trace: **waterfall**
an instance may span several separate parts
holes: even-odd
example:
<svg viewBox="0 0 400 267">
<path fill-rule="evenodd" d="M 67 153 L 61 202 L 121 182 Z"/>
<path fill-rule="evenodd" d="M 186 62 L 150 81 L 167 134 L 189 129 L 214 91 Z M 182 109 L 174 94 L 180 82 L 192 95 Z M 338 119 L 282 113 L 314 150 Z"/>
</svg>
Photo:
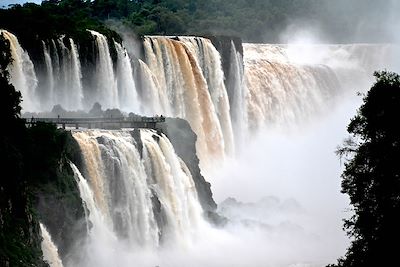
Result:
<svg viewBox="0 0 400 267">
<path fill-rule="evenodd" d="M 354 95 L 358 91 L 364 91 L 368 89 L 373 79 L 372 74 L 373 70 L 396 67 L 390 58 L 398 49 L 397 45 L 378 45 L 362 44 L 340 45 L 283 45 L 261 44 L 243 44 L 244 50 L 245 77 L 249 95 L 247 101 L 250 128 L 257 129 L 267 124 L 272 127 L 295 125 L 308 120 L 314 116 L 325 112 L 332 107 L 332 103 L 345 96 Z"/>
<path fill-rule="evenodd" d="M 157 79 L 159 87 L 159 95 L 165 95 L 168 100 L 170 109 L 172 114 L 167 115 L 180 117 L 188 120 L 198 137 L 196 146 L 202 168 L 206 166 L 210 166 L 215 159 L 223 159 L 225 155 L 225 148 L 228 149 L 232 142 L 231 127 L 224 127 L 227 133 L 227 147 L 225 144 L 222 122 L 219 120 L 218 113 L 220 106 L 214 106 L 213 100 L 205 77 L 199 63 L 198 55 L 191 50 L 189 46 L 183 42 L 164 37 L 145 37 L 144 43 L 144 47 L 147 65 Z M 222 116 L 226 116 L 226 112 L 229 111 L 229 105 L 221 103 L 223 112 Z M 230 125 L 230 118 L 223 122 L 223 126 Z M 218 93 L 221 88 L 214 88 L 218 92 L 214 95 L 219 97 Z"/>
<path fill-rule="evenodd" d="M 95 85 L 95 93 L 91 97 L 89 106 L 95 102 L 99 102 L 103 107 L 108 108 L 119 108 L 118 91 L 117 82 L 115 78 L 113 67 L 113 63 L 111 57 L 107 38 L 103 35 L 95 31 L 88 30 L 94 38 L 96 43 L 98 55 L 97 54 Z"/>
<path fill-rule="evenodd" d="M 170 108 L 168 103 L 168 99 L 165 95 L 161 94 L 159 90 L 160 86 L 159 86 L 157 78 L 151 71 L 146 63 L 139 59 L 137 69 L 136 79 L 138 82 L 140 90 L 139 92 L 140 96 L 140 100 L 142 104 L 142 108 L 141 113 L 147 115 L 152 115 L 160 113 L 165 114 L 171 114 Z"/>
<path fill-rule="evenodd" d="M 244 44 L 246 86 L 249 90 L 248 107 L 249 126 L 254 130 L 264 126 L 266 123 L 273 126 L 290 125 L 294 125 L 309 118 L 314 114 L 317 114 L 329 106 L 328 103 L 336 95 L 340 92 L 341 88 L 338 78 L 332 69 L 324 65 L 306 65 L 296 64 L 286 60 L 284 56 L 284 50 L 277 46 L 272 45 L 250 44 Z"/>
<path fill-rule="evenodd" d="M 23 110 L 27 110 L 32 111 L 37 110 L 38 106 L 38 102 L 35 94 L 36 88 L 38 83 L 35 71 L 34 66 L 28 54 L 21 46 L 18 41 L 17 37 L 11 33 L 5 30 L 0 30 L 0 34 L 1 34 L 9 41 L 11 53 L 12 61 L 9 66 L 10 78 L 11 83 L 15 86 L 16 90 L 20 91 L 23 97 L 21 107 L 22 105 Z"/>
<path fill-rule="evenodd" d="M 191 235 L 195 233 L 202 221 L 202 209 L 199 202 L 194 182 L 190 172 L 184 162 L 176 155 L 171 143 L 164 135 L 155 135 L 153 131 L 141 130 L 142 140 L 144 147 L 143 155 L 146 171 L 157 196 L 163 207 L 165 214 L 167 226 L 163 233 L 166 235 L 166 240 L 171 240 L 180 244 L 185 245 Z"/>
<path fill-rule="evenodd" d="M 118 92 L 120 107 L 123 110 L 131 111 L 137 113 L 141 110 L 140 105 L 137 94 L 135 83 L 133 77 L 133 72 L 130 58 L 125 48 L 120 44 L 114 41 L 114 45 L 116 49 L 117 53 L 117 72 Z"/>
<path fill-rule="evenodd" d="M 225 151 L 228 155 L 232 155 L 234 151 L 234 141 L 231 118 L 230 115 L 230 106 L 227 91 L 225 87 L 224 79 L 225 79 L 222 67 L 220 54 L 212 44 L 210 40 L 208 39 L 197 37 L 180 37 L 179 40 L 183 41 L 185 44 L 195 56 L 196 60 L 200 67 L 207 82 L 208 89 L 221 126 L 225 147 Z"/>
<path fill-rule="evenodd" d="M 64 108 L 68 110 L 78 110 L 83 108 L 83 94 L 81 66 L 78 53 L 77 48 L 74 42 L 71 38 L 68 38 L 68 43 L 69 47 L 66 46 L 65 36 L 62 36 L 55 41 L 51 39 L 51 54 L 46 48 L 45 54 L 51 55 L 51 62 L 47 63 L 46 59 L 46 67 L 51 66 L 52 70 L 47 71 L 48 75 L 52 77 L 48 77 L 49 83 L 47 90 L 48 91 L 47 95 L 54 95 L 52 102 L 51 100 L 50 108 L 56 104 L 60 104 Z M 59 49 L 60 51 L 61 57 L 58 53 Z"/>
<path fill-rule="evenodd" d="M 82 89 L 82 85 L 81 78 L 82 80 L 81 67 L 79 58 L 79 54 L 76 46 L 72 38 L 69 38 L 69 40 L 71 48 L 70 52 L 71 62 L 71 67 L 72 75 L 71 79 L 72 85 L 70 89 L 69 99 L 70 99 L 69 105 L 68 109 L 76 110 L 82 108 L 83 93 Z"/>
<path fill-rule="evenodd" d="M 229 76 L 228 85 L 228 95 L 230 96 L 232 125 L 235 133 L 236 144 L 240 143 L 244 141 L 246 137 L 248 128 L 247 100 L 247 88 L 244 79 L 244 73 L 243 58 L 241 54 L 237 51 L 235 45 L 233 41 L 231 41 L 230 62 Z"/>
<path fill-rule="evenodd" d="M 48 104 L 50 104 L 50 106 L 57 104 L 58 96 L 58 92 L 62 86 L 60 78 L 61 76 L 60 58 L 59 56 L 58 49 L 56 43 L 54 39 L 51 39 L 50 44 L 51 65 L 52 67 L 53 81 L 52 83 L 54 87 L 50 88 L 47 89 L 52 92 L 52 98 L 53 102 Z M 57 84 L 57 89 L 55 85 L 55 84 Z"/>
<path fill-rule="evenodd" d="M 75 179 L 77 183 L 85 213 L 85 218 L 88 225 L 92 225 L 92 227 L 87 229 L 92 242 L 93 241 L 99 240 L 103 241 L 112 240 L 116 240 L 115 236 L 111 229 L 110 222 L 105 219 L 104 213 L 102 213 L 99 207 L 93 192 L 87 180 L 83 176 L 77 167 L 71 162 L 70 164 L 72 171 L 73 169 Z"/>
<path fill-rule="evenodd" d="M 83 201 L 87 210 L 88 218 L 93 225 L 89 235 L 95 245 L 110 246 L 109 242 L 122 242 L 130 247 L 149 248 L 153 249 L 171 242 L 185 246 L 190 243 L 193 234 L 202 222 L 202 210 L 199 203 L 194 182 L 188 169 L 181 159 L 177 156 L 171 144 L 165 135 L 157 133 L 151 130 L 140 130 L 143 152 L 138 151 L 136 142 L 129 131 L 117 131 L 94 130 L 90 131 L 79 131 L 73 132 L 73 136 L 80 146 L 84 162 L 84 171 L 87 181 L 83 177 L 81 173 L 75 166 L 71 165 L 76 177 Z"/>
<path fill-rule="evenodd" d="M 43 253 L 43 257 L 46 262 L 51 266 L 49 267 L 63 267 L 63 264 L 59 256 L 57 247 L 56 246 L 53 242 L 50 235 L 45 226 L 41 223 L 39 223 L 41 234 L 41 235 L 43 239 L 41 243 L 41 248 Z"/>
<path fill-rule="evenodd" d="M 51 57 L 50 53 L 50 49 L 43 40 L 42 42 L 43 50 L 46 68 L 47 84 L 46 82 L 47 92 L 44 97 L 45 97 L 46 101 L 45 105 L 50 109 L 52 104 L 54 103 L 54 79 L 53 66 Z"/>
</svg>

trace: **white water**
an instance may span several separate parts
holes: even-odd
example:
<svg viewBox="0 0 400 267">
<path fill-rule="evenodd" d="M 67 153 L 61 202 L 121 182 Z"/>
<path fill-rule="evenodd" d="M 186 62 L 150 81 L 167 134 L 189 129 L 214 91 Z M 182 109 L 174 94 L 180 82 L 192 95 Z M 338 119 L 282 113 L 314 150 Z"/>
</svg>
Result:
<svg viewBox="0 0 400 267">
<path fill-rule="evenodd" d="M 47 82 L 46 80 L 47 85 L 46 86 L 48 89 L 46 93 L 44 95 L 45 101 L 43 101 L 46 106 L 50 109 L 52 104 L 53 102 L 54 104 L 54 79 L 53 66 L 51 57 L 50 53 L 50 49 L 46 44 L 44 41 L 42 41 L 44 57 L 45 61 L 46 69 L 46 74 Z"/>
<path fill-rule="evenodd" d="M 244 52 L 246 83 L 249 90 L 248 113 L 251 128 L 256 129 L 269 125 L 273 127 L 279 127 L 284 126 L 284 130 L 290 125 L 300 125 L 317 117 L 327 113 L 341 97 L 354 96 L 357 91 L 366 91 L 373 81 L 372 72 L 380 69 L 393 67 L 390 57 L 397 46 L 385 45 L 364 45 L 360 44 L 348 45 L 281 45 L 259 44 L 244 44 Z"/>
<path fill-rule="evenodd" d="M 137 72 L 135 77 L 140 88 L 136 89 L 130 57 L 124 47 L 114 41 L 117 57 L 115 69 L 111 58 L 107 38 L 103 35 L 94 31 L 89 31 L 95 39 L 96 49 L 95 69 L 93 77 L 84 77 L 92 82 L 85 82 L 86 88 L 83 88 L 82 77 L 79 55 L 74 40 L 70 39 L 68 46 L 64 37 L 49 41 L 47 45 L 43 44 L 44 59 L 46 67 L 46 81 L 42 82 L 40 92 L 36 95 L 42 100 L 34 102 L 40 104 L 40 109 L 50 110 L 55 104 L 59 104 L 65 109 L 69 110 L 90 109 L 94 102 L 98 102 L 105 108 L 120 108 L 124 111 L 151 115 L 160 114 L 181 117 L 187 119 L 198 136 L 197 148 L 202 167 L 205 170 L 217 160 L 222 160 L 228 155 L 233 155 L 235 148 L 230 106 L 227 91 L 225 87 L 220 55 L 208 39 L 193 37 L 183 37 L 178 41 L 163 37 L 146 37 L 144 43 L 147 64 L 138 60 Z M 239 92 L 239 108 L 234 108 L 233 113 L 242 113 L 241 117 L 235 124 L 243 124 L 243 95 Z M 235 89 L 239 89 L 243 75 L 241 64 L 236 57 L 235 62 L 236 66 L 235 73 L 240 75 L 239 81 L 235 81 Z M 30 98 L 23 93 L 24 99 Z"/>
<path fill-rule="evenodd" d="M 231 156 L 234 152 L 234 139 L 230 114 L 230 106 L 227 91 L 224 82 L 225 77 L 222 69 L 221 58 L 219 53 L 210 40 L 204 38 L 194 37 L 180 37 L 179 39 L 187 46 L 196 59 L 202 71 L 203 75 L 207 82 L 208 89 L 222 130 L 225 149 L 225 153 Z M 235 60 L 232 64 L 236 64 Z M 236 55 L 235 50 L 233 53 Z"/>
<path fill-rule="evenodd" d="M 146 63 L 139 59 L 137 69 L 136 80 L 139 81 L 140 95 L 142 106 L 141 113 L 147 115 L 157 114 L 161 112 L 163 114 L 171 114 L 170 108 L 168 102 L 168 98 L 159 91 L 160 86 L 156 77 L 151 71 Z"/>
<path fill-rule="evenodd" d="M 312 45 L 305 47 L 286 45 L 254 44 L 244 44 L 246 83 L 250 94 L 247 100 L 250 125 L 253 130 L 244 150 L 231 162 L 227 163 L 213 179 L 213 190 L 215 199 L 219 202 L 232 196 L 240 200 L 239 204 L 226 204 L 221 212 L 233 221 L 232 227 L 243 242 L 253 241 L 252 249 L 247 251 L 246 247 L 236 246 L 252 264 L 244 263 L 240 266 L 326 266 L 345 254 L 349 241 L 342 230 L 343 219 L 351 216 L 347 197 L 340 193 L 340 175 L 343 167 L 334 152 L 336 148 L 346 136 L 346 127 L 363 98 L 355 96 L 357 91 L 365 92 L 372 84 L 372 74 L 368 71 L 383 68 L 393 69 L 386 45 L 358 45 L 336 46 Z M 357 52 L 370 49 L 370 54 Z"/>
<path fill-rule="evenodd" d="M 75 42 L 69 37 L 66 42 L 64 35 L 56 40 L 50 40 L 48 44 L 42 41 L 46 70 L 45 76 L 46 80 L 40 88 L 41 93 L 37 94 L 42 100 L 38 102 L 42 105 L 39 110 L 51 110 L 54 105 L 59 104 L 66 110 L 78 110 L 83 108 L 83 92 L 81 66 L 78 51 Z"/>
<path fill-rule="evenodd" d="M 245 83 L 244 76 L 244 71 L 243 58 L 241 54 L 237 51 L 235 45 L 233 41 L 231 41 L 231 55 L 230 62 L 231 62 L 229 71 L 230 75 L 228 82 L 228 93 L 230 97 L 232 123 L 235 135 L 236 141 L 236 146 L 242 147 L 245 141 L 248 137 L 248 119 L 247 102 L 248 92 L 247 87 Z"/>
<path fill-rule="evenodd" d="M 93 91 L 89 100 L 89 106 L 98 101 L 104 108 L 118 108 L 119 106 L 118 91 L 117 82 L 115 77 L 113 67 L 113 63 L 110 54 L 107 38 L 103 35 L 95 31 L 88 30 L 92 35 L 95 39 L 98 55 L 97 55 L 95 83 L 94 93 Z"/>
<path fill-rule="evenodd" d="M 144 46 L 147 65 L 157 80 L 158 93 L 164 101 L 168 99 L 167 109 L 157 111 L 165 114 L 187 119 L 198 137 L 196 146 L 200 161 L 203 170 L 212 165 L 215 160 L 222 160 L 225 156 L 227 151 L 233 151 L 233 138 L 226 92 L 222 82 L 223 78 L 220 59 L 215 53 L 216 52 L 208 40 L 200 38 L 196 39 L 204 46 L 197 49 L 197 42 L 187 37 L 183 42 L 164 37 L 145 37 Z M 200 62 L 205 60 L 213 65 L 203 69 Z M 205 76 L 205 73 L 210 71 L 209 67 L 214 73 Z M 206 82 L 209 77 L 210 85 Z M 219 116 L 224 119 L 219 120 Z M 226 134 L 226 143 L 224 138 Z"/>
<path fill-rule="evenodd" d="M 82 76 L 79 55 L 77 48 L 72 38 L 69 38 L 71 48 L 70 52 L 71 68 L 72 71 L 70 79 L 71 79 L 71 86 L 69 89 L 68 101 L 69 99 L 68 106 L 65 108 L 72 110 L 77 110 L 82 108 L 83 95 L 82 86 L 82 80 L 81 82 Z"/>
<path fill-rule="evenodd" d="M 41 235 L 43 239 L 41 243 L 41 248 L 43 253 L 43 257 L 46 262 L 51 266 L 49 267 L 63 267 L 63 264 L 59 256 L 57 248 L 53 242 L 49 233 L 45 227 L 42 223 L 39 223 L 40 227 Z"/>
<path fill-rule="evenodd" d="M 93 95 L 100 103 L 104 98 L 121 108 L 124 104 L 127 109 L 135 102 L 125 95 L 135 92 L 128 90 L 136 84 L 140 105 L 134 107 L 146 114 L 162 114 L 180 116 L 189 120 L 199 139 L 197 145 L 204 169 L 232 151 L 229 147 L 233 141 L 230 129 L 241 134 L 249 127 L 253 130 L 236 161 L 228 162 L 213 179 L 213 190 L 218 201 L 233 195 L 244 201 L 257 203 L 267 195 L 274 195 L 283 202 L 299 203 L 300 209 L 295 205 L 294 214 L 284 209 L 257 215 L 239 213 L 243 218 L 221 231 L 205 227 L 191 177 L 186 167 L 174 153 L 168 140 L 150 131 L 142 131 L 143 158 L 139 155 L 133 139 L 127 132 L 109 131 L 74 132 L 74 136 L 81 146 L 85 167 L 82 171 L 87 180 L 73 167 L 86 209 L 87 220 L 92 222 L 88 241 L 82 251 L 85 260 L 77 262 L 82 266 L 130 266 L 133 262 L 141 266 L 251 266 L 292 266 L 298 264 L 322 266 L 343 255 L 347 242 L 341 229 L 341 218 L 346 217 L 347 200 L 340 195 L 340 166 L 333 152 L 345 134 L 345 127 L 359 101 L 352 98 L 357 90 L 367 89 L 371 82 L 371 71 L 383 67 L 389 68 L 393 56 L 390 45 L 361 45 L 305 46 L 244 44 L 246 83 L 244 85 L 241 57 L 232 45 L 231 71 L 236 79 L 228 81 L 235 92 L 225 92 L 219 56 L 207 40 L 200 38 L 183 38 L 179 41 L 161 37 L 146 37 L 145 42 L 147 64 L 138 60 L 135 84 L 130 78 L 133 66 L 123 48 L 115 44 L 118 54 L 117 71 L 102 83 L 112 85 Z M 53 48 L 46 48 L 52 59 L 54 78 L 65 70 Z M 107 40 L 94 32 L 100 58 L 109 56 Z M 113 73 L 111 58 L 98 62 L 96 78 L 101 79 L 99 73 Z M 159 205 L 163 213 L 155 215 Z M 221 260 L 221 252 L 230 256 Z M 228 94 L 232 101 L 227 105 Z M 67 266 L 77 266 L 76 261 Z M 133 101 L 122 104 L 122 100 Z M 161 140 L 157 143 L 153 135 Z M 158 203 L 151 196 L 157 196 Z"/>
<path fill-rule="evenodd" d="M 163 207 L 166 216 L 167 226 L 163 231 L 165 240 L 172 241 L 176 245 L 185 247 L 190 244 L 191 238 L 197 237 L 197 231 L 203 222 L 202 209 L 199 203 L 197 193 L 193 179 L 190 172 L 185 164 L 176 154 L 172 145 L 163 134 L 158 141 L 154 139 L 155 136 L 153 131 L 141 130 L 142 140 L 144 145 L 143 158 L 147 174 L 151 184 Z"/>
<path fill-rule="evenodd" d="M 141 108 L 136 89 L 135 80 L 134 82 L 131 60 L 126 50 L 123 46 L 118 43 L 114 41 L 114 45 L 116 49 L 117 53 L 117 73 L 116 71 L 118 86 L 118 91 L 119 103 L 121 109 L 125 111 L 130 111 L 136 113 L 140 112 Z"/>
<path fill-rule="evenodd" d="M 61 104 L 61 106 L 68 110 L 77 110 L 82 108 L 83 95 L 81 77 L 82 79 L 79 57 L 74 41 L 70 38 L 68 39 L 70 48 L 65 45 L 65 37 L 63 36 L 56 40 L 57 45 L 53 48 L 59 47 L 61 51 L 61 57 L 55 56 L 53 65 L 58 65 L 57 71 L 58 75 L 54 77 L 56 80 L 52 83 L 56 86 L 53 90 L 56 96 L 53 104 Z M 57 50 L 55 50 L 53 54 L 58 54 Z"/>
<path fill-rule="evenodd" d="M 248 106 L 248 116 L 251 129 L 255 130 L 267 125 L 275 127 L 294 125 L 298 125 L 322 112 L 331 106 L 331 101 L 340 94 L 342 88 L 336 75 L 332 69 L 325 65 L 299 64 L 285 60 L 285 50 L 279 47 L 273 45 L 255 44 L 244 44 L 244 52 L 246 83 L 249 91 Z"/>
<path fill-rule="evenodd" d="M 58 100 L 58 95 L 59 95 L 57 91 L 61 91 L 62 83 L 60 79 L 61 75 L 61 64 L 56 43 L 57 42 L 53 39 L 52 39 L 49 44 L 51 59 L 51 65 L 52 69 L 47 71 L 47 75 L 49 75 L 48 79 L 49 81 L 47 89 L 51 98 L 48 102 L 48 107 L 49 111 L 51 109 L 53 105 L 57 104 Z M 55 84 L 58 84 L 57 88 L 56 89 Z"/>
<path fill-rule="evenodd" d="M 87 220 L 91 222 L 93 226 L 90 230 L 89 239 L 85 247 L 84 262 L 79 262 L 84 266 L 110 266 L 114 258 L 129 251 L 146 250 L 154 251 L 154 249 L 172 244 L 177 247 L 186 248 L 197 236 L 197 231 L 201 225 L 205 224 L 202 217 L 202 210 L 197 198 L 197 194 L 192 177 L 182 160 L 177 157 L 169 140 L 163 135 L 159 135 L 150 130 L 141 130 L 141 139 L 143 143 L 143 160 L 139 154 L 134 140 L 129 131 L 116 131 L 94 130 L 92 131 L 77 131 L 73 133 L 74 138 L 78 141 L 84 161 L 86 180 L 75 166 L 71 164 L 77 180 L 81 196 L 87 210 Z M 103 249 L 112 249 L 113 258 L 109 254 L 98 257 Z M 114 251 L 115 247 L 120 247 L 122 251 Z"/>
<path fill-rule="evenodd" d="M 8 40 L 10 44 L 11 56 L 13 61 L 9 68 L 11 83 L 15 86 L 16 90 L 20 91 L 23 96 L 23 101 L 21 105 L 24 110 L 37 110 L 38 106 L 38 101 L 36 98 L 35 92 L 37 85 L 37 78 L 35 72 L 34 66 L 28 54 L 21 46 L 18 41 L 17 37 L 11 33 L 5 30 L 0 29 L 0 33 Z"/>
</svg>

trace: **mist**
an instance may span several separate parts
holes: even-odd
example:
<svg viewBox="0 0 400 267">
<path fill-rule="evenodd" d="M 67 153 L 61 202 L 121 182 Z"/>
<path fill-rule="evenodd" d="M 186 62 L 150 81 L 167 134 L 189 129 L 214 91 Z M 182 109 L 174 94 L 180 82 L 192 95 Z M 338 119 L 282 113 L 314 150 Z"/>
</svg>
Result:
<svg viewBox="0 0 400 267">
<path fill-rule="evenodd" d="M 340 36 L 325 30 L 323 24 L 310 24 L 304 20 L 300 23 L 289 25 L 285 31 L 281 33 L 280 40 L 284 45 L 267 45 L 264 51 L 258 46 L 257 54 L 251 56 L 250 62 L 264 56 L 272 64 L 288 64 L 296 68 L 326 66 L 333 70 L 339 82 L 340 89 L 315 112 L 307 113 L 307 103 L 300 107 L 306 114 L 305 118 L 298 117 L 294 123 L 283 119 L 267 123 L 251 138 L 245 141 L 244 149 L 214 175 L 211 181 L 214 197 L 219 206 L 219 212 L 230 220 L 227 229 L 254 250 L 239 249 L 246 256 L 252 255 L 250 262 L 258 266 L 323 266 L 334 262 L 344 254 L 351 241 L 343 230 L 343 220 L 353 215 L 348 197 L 340 193 L 341 189 L 341 174 L 344 168 L 343 161 L 334 153 L 348 135 L 346 131 L 347 126 L 361 104 L 363 95 L 373 85 L 373 71 L 386 70 L 399 71 L 398 55 L 400 50 L 398 44 L 369 44 L 354 46 L 350 44 L 331 45 L 326 43 L 341 42 Z M 395 23 L 369 40 L 374 21 L 358 21 L 358 31 L 353 41 L 385 43 L 397 42 L 395 29 L 399 25 L 395 17 L 379 15 L 383 19 L 376 27 Z M 291 101 L 287 98 L 286 112 L 290 112 Z M 296 92 L 300 89 L 295 87 L 288 89 Z M 399 6 L 392 1 L 392 8 Z M 372 14 L 374 10 L 364 9 Z M 260 51 L 267 52 L 262 56 Z M 341 8 L 340 3 L 335 8 Z"/>
<path fill-rule="evenodd" d="M 308 11 L 306 15 L 301 13 L 287 18 L 284 24 L 279 32 L 272 32 L 266 26 L 264 37 L 264 42 L 271 42 L 290 43 L 294 35 L 300 34 L 303 36 L 312 33 L 313 41 L 317 43 L 323 43 L 327 44 L 338 43 L 400 43 L 400 19 L 398 15 L 400 11 L 400 3 L 395 0 L 383 1 L 385 0 L 355 0 L 351 1 L 341 0 L 331 1 L 327 0 L 325 1 L 307 1 L 302 4 L 307 6 Z"/>
<path fill-rule="evenodd" d="M 285 133 L 281 131 L 272 131 L 264 130 L 253 140 L 248 142 L 246 149 L 239 157 L 225 167 L 212 183 L 212 187 L 217 203 L 223 203 L 226 198 L 233 197 L 241 201 L 260 206 L 264 198 L 273 198 L 280 202 L 290 201 L 299 204 L 289 211 L 281 207 L 276 209 L 268 207 L 253 210 L 250 214 L 239 207 L 235 207 L 237 213 L 242 214 L 243 218 L 234 222 L 239 223 L 251 219 L 260 224 L 266 224 L 272 227 L 265 234 L 269 233 L 274 238 L 256 235 L 265 246 L 277 249 L 276 253 L 264 258 L 265 262 L 274 261 L 279 264 L 290 263 L 312 262 L 322 264 L 333 262 L 344 253 L 349 241 L 342 230 L 343 219 L 350 216 L 347 196 L 340 194 L 340 174 L 343 168 L 342 164 L 335 154 L 335 150 L 346 136 L 346 125 L 355 111 L 354 107 L 355 102 L 348 102 L 341 107 L 335 109 L 333 113 L 304 129 Z M 289 254 L 299 250 L 305 250 L 298 254 Z M 287 224 L 293 227 L 280 227 Z M 322 262 L 315 262 L 318 258 Z"/>
<path fill-rule="evenodd" d="M 213 225 L 205 218 L 188 168 L 182 163 L 171 146 L 163 155 L 158 148 L 161 139 L 167 138 L 154 131 L 146 132 L 149 149 L 146 159 L 129 133 L 121 131 L 105 132 L 100 130 L 74 131 L 74 135 L 98 135 L 81 140 L 86 155 L 94 154 L 86 165 L 95 164 L 92 171 L 101 169 L 101 182 L 86 183 L 91 179 L 88 174 L 74 173 L 86 187 L 82 189 L 81 196 L 88 211 L 89 235 L 75 237 L 77 247 L 65 257 L 65 266 L 146 266 L 153 267 L 200 266 L 225 266 L 318 267 L 333 263 L 345 253 L 350 241 L 343 229 L 343 220 L 353 215 L 348 198 L 340 192 L 343 163 L 334 152 L 347 136 L 346 127 L 362 102 L 362 95 L 373 85 L 373 71 L 386 69 L 396 71 L 400 69 L 399 59 L 400 5 L 398 1 L 330 1 L 308 1 L 313 15 L 306 17 L 299 15 L 286 18 L 285 22 L 273 29 L 261 27 L 263 44 L 244 44 L 244 60 L 234 67 L 239 80 L 246 80 L 233 90 L 242 90 L 239 101 L 229 104 L 229 88 L 224 88 L 223 51 L 218 51 L 208 39 L 191 37 L 175 38 L 149 36 L 141 39 L 120 21 L 109 20 L 105 24 L 122 36 L 122 44 L 114 43 L 117 59 L 113 63 L 106 35 L 90 31 L 98 50 L 93 58 L 103 59 L 91 65 L 80 65 L 79 49 L 70 38 L 67 48 L 62 38 L 43 41 L 43 54 L 48 57 L 46 72 L 38 73 L 39 84 L 37 98 L 24 97 L 32 102 L 32 113 L 25 113 L 26 117 L 51 116 L 83 117 L 96 116 L 114 117 L 130 112 L 182 117 L 188 120 L 197 136 L 197 153 L 205 180 L 210 182 L 214 200 L 218 203 L 218 212 L 225 224 Z M 230 128 L 233 108 L 243 113 L 243 128 Z M 130 236 L 118 228 L 126 218 Z M 236 153 L 228 154 L 227 146 L 237 143 Z M 129 197 L 141 191 L 144 196 L 140 201 Z M 97 185 L 108 184 L 112 187 L 109 194 Z M 90 108 L 100 101 L 106 110 Z M 100 208 L 109 200 L 109 213 Z M 160 154 L 150 162 L 150 151 Z M 20 63 L 20 78 L 27 75 Z M 31 61 L 20 48 L 21 58 Z M 190 219 L 185 228 L 180 228 L 180 223 Z M 64 51 L 65 57 L 58 58 L 58 50 Z M 94 192 L 103 196 L 100 201 L 93 196 Z M 132 177 L 140 177 L 142 183 L 136 183 Z M 180 191 L 176 190 L 175 183 L 181 183 Z M 127 213 L 137 217 L 128 220 Z M 220 108 L 224 98 L 228 103 Z M 153 212 L 161 217 L 151 218 Z M 123 199 L 125 206 L 117 206 Z M 70 101 L 72 96 L 77 96 L 76 101 Z M 167 184 L 166 179 L 177 180 Z M 240 72 L 243 62 L 245 73 Z M 165 197 L 161 189 L 165 184 Z M 234 57 L 241 57 L 235 50 Z M 159 199 L 152 196 L 159 192 Z M 53 108 L 50 112 L 38 112 Z M 222 129 L 225 124 L 228 135 Z M 187 203 L 189 191 L 191 203 Z M 161 214 L 163 209 L 170 213 Z"/>
</svg>

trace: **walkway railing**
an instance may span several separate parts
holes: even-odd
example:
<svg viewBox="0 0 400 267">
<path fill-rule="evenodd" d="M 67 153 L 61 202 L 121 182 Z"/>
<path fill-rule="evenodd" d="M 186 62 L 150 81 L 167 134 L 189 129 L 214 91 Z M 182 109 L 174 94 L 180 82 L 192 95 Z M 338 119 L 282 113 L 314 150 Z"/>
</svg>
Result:
<svg viewBox="0 0 400 267">
<path fill-rule="evenodd" d="M 161 116 L 157 116 L 155 117 L 113 117 L 105 118 L 101 117 L 97 118 L 64 118 L 60 117 L 54 118 L 25 118 L 25 122 L 28 126 L 32 126 L 38 122 L 42 122 L 51 123 L 61 126 L 65 129 L 67 125 L 77 128 L 85 126 L 89 128 L 99 128 L 103 129 L 118 128 L 145 128 L 156 129 L 156 124 L 160 123 L 165 121 L 165 117 Z"/>
</svg>

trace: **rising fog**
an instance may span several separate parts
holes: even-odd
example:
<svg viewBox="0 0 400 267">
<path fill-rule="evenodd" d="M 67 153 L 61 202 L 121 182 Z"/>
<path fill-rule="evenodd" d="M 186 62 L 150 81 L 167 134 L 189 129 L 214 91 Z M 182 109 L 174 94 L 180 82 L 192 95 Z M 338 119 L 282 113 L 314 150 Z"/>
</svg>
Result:
<svg viewBox="0 0 400 267">
<path fill-rule="evenodd" d="M 315 1 L 309 0 L 301 4 L 306 5 L 308 10 L 307 15 L 299 14 L 287 18 L 283 26 L 282 24 L 278 33 L 269 31 L 268 25 L 265 25 L 265 30 L 264 41 L 286 43 L 290 41 L 292 35 L 305 31 L 312 32 L 317 42 L 324 43 L 396 43 L 400 42 L 400 18 L 398 15 L 400 12 L 400 2 L 395 0 L 351 0 L 353 1 L 344 0 L 328 1 L 330 0 Z"/>
<path fill-rule="evenodd" d="M 212 180 L 212 188 L 221 213 L 232 220 L 228 228 L 237 236 L 242 236 L 244 242 L 253 248 L 250 253 L 240 249 L 245 255 L 252 254 L 256 263 L 267 263 L 277 266 L 321 266 L 334 262 L 345 253 L 350 241 L 342 229 L 343 219 L 351 217 L 352 213 L 347 196 L 341 194 L 340 177 L 344 163 L 335 155 L 335 151 L 347 136 L 346 127 L 362 101 L 362 96 L 357 96 L 357 92 L 365 93 L 373 82 L 372 71 L 385 69 L 399 71 L 399 49 L 398 44 L 387 46 L 389 52 L 381 54 L 377 53 L 375 58 L 367 64 L 341 47 L 324 46 L 319 44 L 346 43 L 399 43 L 400 29 L 400 1 L 339 1 L 314 1 L 317 12 L 314 17 L 290 19 L 285 29 L 279 35 L 279 42 L 284 43 L 289 60 L 294 64 L 304 65 L 317 64 L 327 65 L 334 69 L 345 92 L 326 113 L 315 114 L 312 120 L 297 127 L 277 128 L 266 126 L 256 137 L 246 141 L 245 148 L 239 155 L 218 172 Z M 266 29 L 265 41 L 270 40 L 270 35 Z"/>
</svg>

